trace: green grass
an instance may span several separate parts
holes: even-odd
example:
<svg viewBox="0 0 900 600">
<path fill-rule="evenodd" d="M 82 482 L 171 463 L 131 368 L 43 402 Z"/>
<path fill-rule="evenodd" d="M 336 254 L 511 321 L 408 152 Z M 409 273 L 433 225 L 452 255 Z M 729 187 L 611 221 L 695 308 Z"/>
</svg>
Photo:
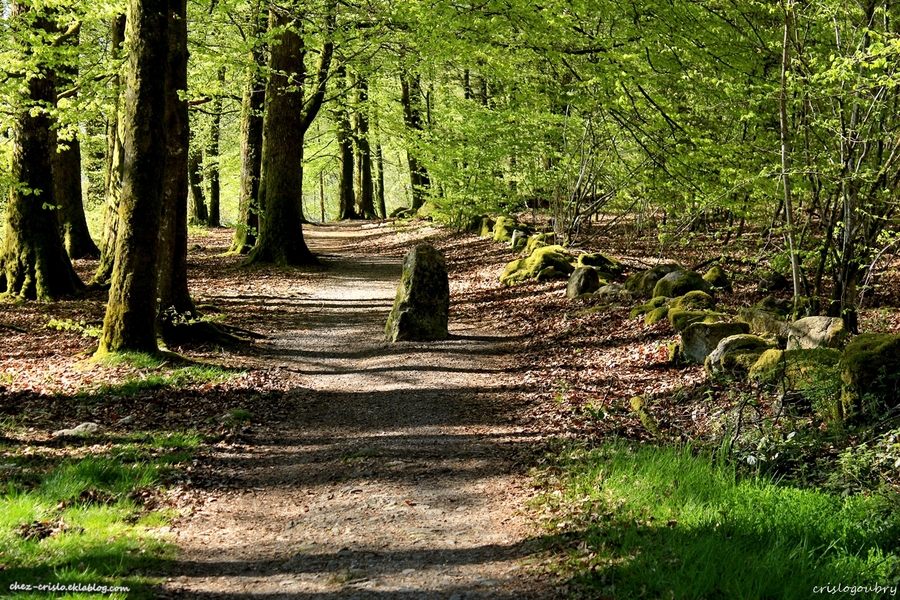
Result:
<svg viewBox="0 0 900 600">
<path fill-rule="evenodd" d="M 814 596 L 813 587 L 829 585 L 898 585 L 900 581 L 900 519 L 886 498 L 877 496 L 841 496 L 810 489 L 799 489 L 756 475 L 741 477 L 734 468 L 690 451 L 635 445 L 617 442 L 587 452 L 568 448 L 538 475 L 546 488 L 537 501 L 555 534 L 550 537 L 566 551 L 560 567 L 585 597 L 707 599 L 806 599 Z M 858 593 L 854 597 L 875 598 L 882 595 Z"/>
<path fill-rule="evenodd" d="M 134 371 L 125 375 L 122 381 L 113 384 L 105 383 L 82 389 L 77 394 L 81 400 L 111 396 L 124 397 L 133 396 L 149 390 L 165 388 L 177 388 L 191 385 L 226 382 L 237 375 L 238 371 L 215 365 L 192 363 L 175 355 L 168 356 L 164 354 L 159 356 L 139 353 L 116 353 L 98 359 L 99 364 L 112 367 L 120 365 L 131 367 Z"/>
<path fill-rule="evenodd" d="M 161 568 L 166 560 L 174 557 L 175 547 L 159 529 L 167 524 L 169 513 L 145 504 L 140 500 L 157 496 L 178 464 L 189 459 L 200 442 L 200 435 L 190 432 L 138 434 L 115 439 L 104 453 L 85 456 L 61 456 L 57 453 L 25 454 L 20 445 L 4 444 L 0 449 L 0 460 L 7 468 L 0 472 L 0 598 L 153 598 L 150 586 L 156 582 L 147 573 Z M 130 588 L 128 592 L 101 593 L 14 590 L 13 585 L 87 585 Z"/>
</svg>

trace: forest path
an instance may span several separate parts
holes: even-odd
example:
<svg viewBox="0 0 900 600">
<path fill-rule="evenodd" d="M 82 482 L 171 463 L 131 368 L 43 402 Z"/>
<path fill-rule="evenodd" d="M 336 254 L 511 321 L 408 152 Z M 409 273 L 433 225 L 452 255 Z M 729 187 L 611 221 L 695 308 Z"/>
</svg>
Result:
<svg viewBox="0 0 900 600">
<path fill-rule="evenodd" d="M 503 375 L 514 358 L 503 335 L 474 323 L 454 322 L 451 308 L 451 338 L 443 342 L 387 344 L 382 330 L 399 281 L 401 256 L 367 256 L 353 248 L 366 237 L 395 235 L 387 225 L 340 224 L 307 228 L 307 242 L 325 266 L 282 298 L 266 298 L 266 308 L 278 312 L 279 328 L 262 347 L 262 364 L 289 372 L 301 383 L 285 397 L 286 419 L 253 432 L 243 445 L 222 448 L 194 469 L 209 496 L 201 508 L 175 525 L 180 554 L 162 588 L 163 596 L 185 598 L 411 598 L 436 599 L 553 597 L 551 590 L 523 566 L 537 549 L 527 538 L 530 526 L 519 511 L 528 495 L 517 461 L 534 443 L 515 422 L 514 402 L 503 386 Z"/>
</svg>

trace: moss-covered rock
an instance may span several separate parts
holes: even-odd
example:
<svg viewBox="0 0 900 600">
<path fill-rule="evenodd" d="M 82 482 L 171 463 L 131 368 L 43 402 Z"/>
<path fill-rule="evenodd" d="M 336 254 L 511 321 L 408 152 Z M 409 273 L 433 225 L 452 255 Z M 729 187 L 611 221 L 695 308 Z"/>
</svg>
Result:
<svg viewBox="0 0 900 600">
<path fill-rule="evenodd" d="M 692 291 L 699 290 L 708 293 L 712 292 L 712 285 L 708 282 L 697 272 L 684 270 L 686 271 L 677 271 L 667 274 L 657 282 L 653 290 L 653 296 L 660 296 L 675 297 L 682 296 Z"/>
<path fill-rule="evenodd" d="M 713 265 L 702 277 L 715 288 L 722 289 L 723 291 L 730 292 L 732 291 L 732 284 L 724 269 L 718 265 Z"/>
<path fill-rule="evenodd" d="M 645 324 L 649 325 L 653 325 L 663 320 L 667 317 L 669 310 L 669 306 L 662 306 L 647 312 L 644 316 L 644 320 Z"/>
<path fill-rule="evenodd" d="M 489 216 L 485 215 L 481 217 L 479 226 L 477 232 L 480 237 L 493 237 L 493 231 L 496 221 Z"/>
<path fill-rule="evenodd" d="M 841 318 L 822 316 L 814 316 L 800 319 L 791 324 L 788 336 L 787 349 L 808 349 L 820 347 L 835 348 L 842 346 L 849 334 Z"/>
<path fill-rule="evenodd" d="M 433 220 L 439 212 L 438 206 L 434 202 L 428 201 L 422 204 L 416 212 L 416 216 L 422 219 Z"/>
<path fill-rule="evenodd" d="M 638 298 L 649 298 L 654 296 L 653 291 L 658 281 L 667 274 L 684 269 L 680 265 L 673 263 L 668 263 L 655 266 L 648 270 L 636 272 L 630 275 L 625 282 L 625 289 Z"/>
<path fill-rule="evenodd" d="M 500 282 L 505 285 L 509 285 L 532 278 L 541 280 L 555 278 L 567 277 L 575 270 L 571 263 L 572 257 L 568 255 L 562 246 L 547 246 L 536 250 L 527 258 L 516 260 L 509 263 L 500 278 Z"/>
<path fill-rule="evenodd" d="M 686 328 L 695 323 L 704 323 L 709 324 L 721 322 L 727 318 L 725 314 L 681 310 L 670 308 L 668 315 L 668 319 L 674 330 L 679 333 L 683 332 Z"/>
<path fill-rule="evenodd" d="M 754 309 L 770 313 L 786 319 L 791 316 L 793 312 L 793 302 L 789 299 L 780 299 L 770 295 L 763 298 L 760 302 L 753 306 Z"/>
<path fill-rule="evenodd" d="M 566 297 L 572 299 L 587 294 L 591 294 L 600 288 L 601 282 L 597 271 L 590 267 L 576 267 L 569 278 L 566 291 Z"/>
<path fill-rule="evenodd" d="M 556 241 L 555 234 L 551 233 L 545 233 L 541 234 L 535 234 L 528 237 L 524 250 L 525 254 L 530 256 L 536 249 L 548 246 L 555 245 Z"/>
<path fill-rule="evenodd" d="M 668 306 L 671 299 L 664 297 L 657 297 L 644 304 L 633 307 L 630 313 L 630 318 L 635 318 L 663 306 Z"/>
<path fill-rule="evenodd" d="M 385 334 L 388 341 L 413 340 L 429 341 L 446 339 L 448 335 L 449 291 L 448 275 L 445 259 L 439 251 L 429 245 L 421 245 L 412 249 L 404 259 L 400 283 L 398 287 L 394 304 L 385 327 Z"/>
<path fill-rule="evenodd" d="M 641 397 L 637 396 L 631 398 L 630 403 L 632 410 L 649 433 L 655 437 L 660 436 L 660 431 L 657 422 L 647 410 L 647 402 Z"/>
<path fill-rule="evenodd" d="M 852 340 L 845 349 L 839 366 L 842 382 L 840 401 L 835 408 L 836 417 L 852 421 L 872 421 L 883 417 L 900 404 L 900 335 L 892 334 L 861 334 Z"/>
<path fill-rule="evenodd" d="M 604 285 L 594 293 L 594 296 L 605 301 L 627 303 L 631 301 L 632 297 L 631 293 L 626 290 L 623 285 L 615 283 L 609 283 Z"/>
<path fill-rule="evenodd" d="M 727 337 L 749 333 L 749 327 L 744 323 L 728 323 L 724 322 L 714 323 L 705 323 L 697 322 L 688 326 L 681 334 L 682 356 L 686 361 L 698 364 L 704 364 L 707 358 L 718 346 L 719 342 Z"/>
<path fill-rule="evenodd" d="M 579 255 L 577 259 L 576 267 L 592 267 L 601 272 L 613 275 L 619 275 L 624 271 L 625 267 L 620 262 L 601 253 L 588 253 Z"/>
<path fill-rule="evenodd" d="M 389 215 L 390 218 L 408 218 L 414 215 L 414 212 L 410 208 L 401 206 L 394 209 Z"/>
<path fill-rule="evenodd" d="M 772 336 L 780 340 L 786 340 L 789 333 L 790 325 L 776 315 L 772 313 L 760 310 L 743 308 L 738 311 L 736 320 L 747 323 L 754 334 Z"/>
<path fill-rule="evenodd" d="M 673 299 L 670 304 L 670 308 L 676 310 L 696 311 L 715 310 L 715 301 L 713 297 L 705 292 L 700 290 L 695 290 Z"/>
<path fill-rule="evenodd" d="M 762 384 L 777 384 L 782 385 L 789 390 L 801 390 L 808 386 L 813 380 L 819 378 L 824 371 L 835 376 L 838 374 L 838 367 L 841 357 L 841 352 L 835 349 L 821 348 L 814 349 L 798 349 L 790 350 L 770 349 L 763 353 L 749 371 L 750 378 Z"/>
<path fill-rule="evenodd" d="M 517 229 L 521 229 L 523 228 L 514 218 L 505 216 L 500 216 L 497 219 L 493 228 L 493 242 L 511 243 L 513 232 Z"/>
<path fill-rule="evenodd" d="M 733 335 L 722 339 L 707 358 L 704 364 L 708 372 L 712 373 L 725 372 L 733 374 L 747 374 L 760 356 L 766 351 L 774 347 L 772 343 L 758 336 L 747 333 Z"/>
</svg>

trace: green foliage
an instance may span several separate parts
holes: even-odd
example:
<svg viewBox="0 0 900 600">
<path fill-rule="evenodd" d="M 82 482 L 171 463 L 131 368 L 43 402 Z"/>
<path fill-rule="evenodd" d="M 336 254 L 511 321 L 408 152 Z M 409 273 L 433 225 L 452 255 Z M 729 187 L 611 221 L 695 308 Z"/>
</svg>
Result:
<svg viewBox="0 0 900 600">
<path fill-rule="evenodd" d="M 585 596 L 700 598 L 717 596 L 741 598 L 810 598 L 814 587 L 845 580 L 856 585 L 898 585 L 900 522 L 883 498 L 858 495 L 841 496 L 779 484 L 758 475 L 746 475 L 708 454 L 620 442 L 585 451 L 570 445 L 550 457 L 538 473 L 545 489 L 535 504 L 544 511 L 548 530 L 558 532 L 556 540 L 567 551 L 561 568 Z"/>
<path fill-rule="evenodd" d="M 65 319 L 61 320 L 51 319 L 45 324 L 44 328 L 54 329 L 60 331 L 76 331 L 81 333 L 82 337 L 99 338 L 102 331 L 102 327 L 95 325 L 86 324 L 83 320 L 76 322 L 71 319 Z"/>
</svg>

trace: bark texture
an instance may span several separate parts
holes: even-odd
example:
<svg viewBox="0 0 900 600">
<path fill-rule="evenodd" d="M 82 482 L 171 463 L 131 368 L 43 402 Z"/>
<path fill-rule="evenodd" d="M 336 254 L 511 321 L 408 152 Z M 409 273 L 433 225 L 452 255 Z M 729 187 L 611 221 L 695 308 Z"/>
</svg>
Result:
<svg viewBox="0 0 900 600">
<path fill-rule="evenodd" d="M 353 122 L 354 178 L 356 213 L 367 220 L 377 218 L 374 205 L 374 190 L 372 172 L 372 162 L 371 147 L 369 141 L 369 121 L 367 113 L 368 91 L 367 83 L 364 79 L 357 77 L 355 83 L 355 96 Z"/>
<path fill-rule="evenodd" d="M 210 141 L 207 151 L 207 169 L 210 192 L 208 226 L 213 227 L 221 227 L 220 204 L 221 193 L 220 188 L 220 154 L 221 120 L 223 108 L 222 96 L 218 95 L 213 102 L 213 116 Z M 218 79 L 221 87 L 224 88 L 226 71 L 222 66 L 218 73 Z"/>
<path fill-rule="evenodd" d="M 407 128 L 413 131 L 416 136 L 422 130 L 420 107 L 421 101 L 421 95 L 418 78 L 413 78 L 403 75 L 401 79 L 401 102 L 404 114 L 404 120 Z M 407 150 L 407 154 L 410 177 L 410 183 L 412 199 L 412 210 L 417 210 L 422 206 L 430 186 L 430 180 L 426 169 L 419 161 L 413 150 Z"/>
<path fill-rule="evenodd" d="M 199 149 L 193 148 L 189 151 L 188 170 L 190 194 L 190 223 L 193 225 L 204 225 L 208 222 L 209 216 L 205 200 L 201 174 L 200 172 L 202 155 Z"/>
<path fill-rule="evenodd" d="M 230 252 L 244 254 L 248 253 L 256 242 L 259 225 L 259 199 L 263 137 L 263 111 L 265 100 L 265 83 L 260 74 L 264 59 L 263 48 L 256 46 L 252 52 L 253 65 L 248 72 L 242 103 L 241 126 L 241 161 L 239 211 L 238 222 Z M 260 33 L 263 27 L 259 25 L 257 29 Z"/>
<path fill-rule="evenodd" d="M 45 65 L 38 65 L 37 72 L 27 74 L 27 96 L 15 107 L 16 117 L 13 129 L 13 150 L 11 174 L 21 187 L 12 187 L 6 212 L 5 235 L 0 255 L 0 291 L 7 297 L 42 300 L 50 300 L 73 293 L 82 286 L 63 248 L 59 232 L 51 164 L 51 158 L 55 152 L 55 135 L 51 130 L 53 121 L 48 111 L 56 102 L 56 82 L 53 72 Z M 23 4 L 13 3 L 10 18 L 16 28 L 30 9 Z M 50 33 L 54 31 L 54 25 L 45 17 L 36 16 L 29 25 Z"/>
<path fill-rule="evenodd" d="M 125 161 L 119 215 L 119 229 L 116 242 L 116 258 L 113 270 L 108 304 L 98 354 L 123 351 L 157 352 L 156 326 L 157 312 L 157 245 L 159 234 L 166 156 L 166 80 L 159 77 L 159 66 L 167 64 L 168 48 L 168 0 L 129 0 L 128 26 L 130 43 L 124 122 Z"/>
</svg>

